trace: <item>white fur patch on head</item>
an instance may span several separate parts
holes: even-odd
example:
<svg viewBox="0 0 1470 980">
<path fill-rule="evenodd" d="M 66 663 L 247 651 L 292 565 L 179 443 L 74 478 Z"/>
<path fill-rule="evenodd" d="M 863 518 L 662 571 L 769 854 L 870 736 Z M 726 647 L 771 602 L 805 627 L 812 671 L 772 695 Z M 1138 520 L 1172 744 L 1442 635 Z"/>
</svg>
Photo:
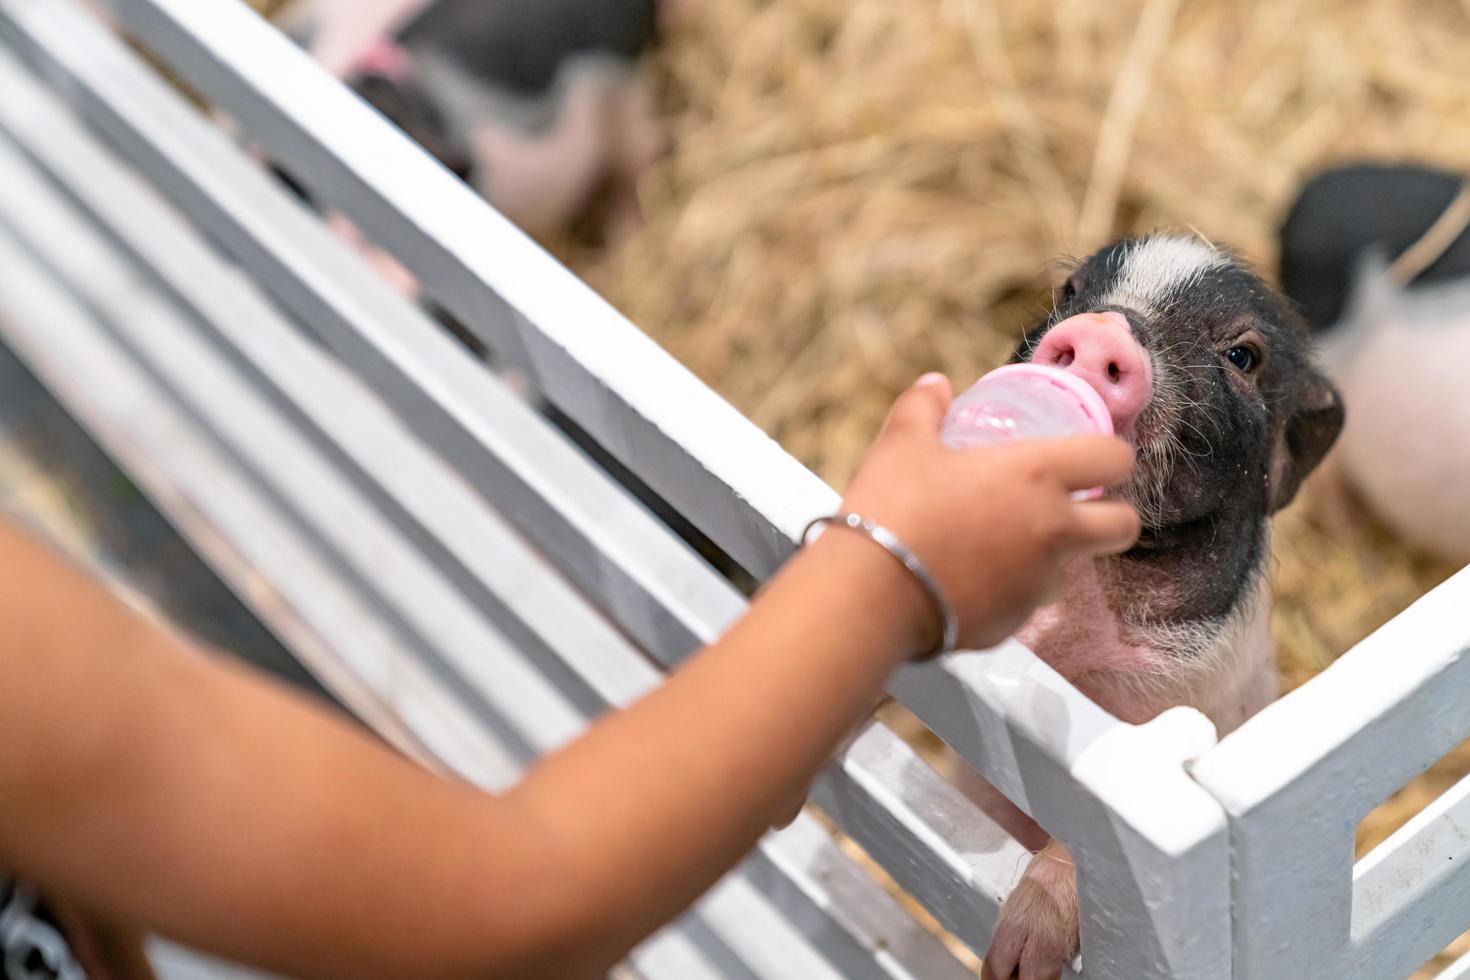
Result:
<svg viewBox="0 0 1470 980">
<path fill-rule="evenodd" d="M 1101 300 L 1102 306 L 1120 306 L 1149 315 L 1157 315 L 1173 296 L 1197 283 L 1209 270 L 1230 265 L 1230 258 L 1200 239 L 1177 235 L 1155 235 L 1127 246 L 1118 274 Z"/>
</svg>

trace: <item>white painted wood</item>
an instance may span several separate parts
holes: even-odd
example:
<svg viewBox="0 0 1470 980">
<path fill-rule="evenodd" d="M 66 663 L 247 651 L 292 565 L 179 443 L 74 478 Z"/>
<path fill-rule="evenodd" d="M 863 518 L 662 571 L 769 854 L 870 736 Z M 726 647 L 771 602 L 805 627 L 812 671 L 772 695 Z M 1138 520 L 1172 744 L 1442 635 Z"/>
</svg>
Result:
<svg viewBox="0 0 1470 980">
<path fill-rule="evenodd" d="M 788 554 L 803 523 L 834 503 L 830 490 L 466 187 L 338 84 L 321 67 L 241 5 L 225 0 L 119 0 L 111 5 L 117 17 L 223 108 L 326 203 L 350 215 L 371 239 L 384 245 L 418 277 L 428 294 L 501 352 L 528 367 L 541 387 L 560 407 L 753 573 L 767 576 Z M 14 0 L 15 8 L 44 6 L 50 0 Z"/>
<path fill-rule="evenodd" d="M 1326 978 L 1404 975 L 1470 924 L 1459 874 L 1430 874 L 1430 855 L 1453 853 L 1463 808 L 1463 790 L 1459 787 L 1366 861 L 1356 887 L 1373 889 L 1355 896 L 1353 854 L 1355 828 L 1368 811 L 1470 734 L 1470 587 L 1470 568 L 1455 576 L 1364 641 L 1310 682 L 1267 708 L 1194 764 L 1194 776 L 1225 806 L 1231 827 L 1236 976 Z M 1392 907 L 1413 911 L 1419 923 L 1382 917 Z M 1391 873 L 1405 869 L 1416 879 L 1413 889 Z M 1399 849 L 1419 845 L 1429 848 L 1421 859 Z M 1309 908 L 1311 915 L 1283 914 L 1283 910 Z"/>
<path fill-rule="evenodd" d="M 25 128 L 27 102 L 38 97 L 33 86 L 0 56 L 0 83 L 13 95 L 0 109 L 0 126 L 20 136 L 64 179 L 71 180 L 75 195 L 102 217 L 113 235 L 168 282 L 194 311 L 210 317 L 219 340 L 251 364 L 262 381 L 291 403 L 303 426 L 316 430 L 341 464 L 381 481 L 378 505 L 388 507 L 422 551 L 441 553 L 440 566 L 452 565 L 456 582 L 491 601 L 500 622 L 516 608 L 516 635 L 522 642 L 566 660 L 561 675 L 574 678 L 583 710 L 590 714 L 609 703 L 624 703 L 653 686 L 659 676 L 625 641 L 561 592 L 522 543 L 442 463 L 419 447 L 379 405 L 334 371 L 319 352 L 295 333 L 237 276 L 202 252 L 203 242 L 190 239 L 135 181 L 129 181 L 78 132 L 70 132 L 59 106 L 49 107 L 45 132 Z M 925 965 L 920 975 L 938 976 L 952 962 L 895 907 L 882 930 L 867 926 L 868 942 L 848 947 L 893 950 L 908 944 Z M 11 183 L 32 208 L 46 207 L 47 217 L 34 220 L 64 243 L 88 234 L 49 190 L 21 172 Z M 787 893 L 804 896 L 791 904 L 794 914 L 821 908 L 827 916 L 844 914 L 798 867 Z M 883 898 L 869 883 L 867 892 L 846 903 L 849 909 L 869 910 Z M 82 279 L 97 257 L 82 254 L 74 271 L 80 290 L 94 288 Z M 791 869 L 779 841 L 768 845 L 769 861 Z M 852 948 L 841 951 L 851 962 L 846 975 L 861 975 Z M 812 928 L 828 935 L 838 931 L 830 921 Z M 162 351 L 176 341 L 159 337 Z"/>
<path fill-rule="evenodd" d="M 982 954 L 996 923 L 1000 906 L 1032 855 L 967 798 L 932 770 L 907 744 L 881 725 L 872 725 L 856 740 L 840 762 L 846 780 L 826 777 L 817 785 L 813 800 L 842 825 L 869 854 L 889 871 L 900 885 L 929 909 L 947 930 Z M 877 796 L 890 796 L 887 807 L 875 808 L 853 793 L 860 786 Z"/>
<path fill-rule="evenodd" d="M 901 670 L 893 690 L 931 724 L 937 734 L 1071 850 L 1078 868 L 1085 973 L 1090 977 L 1225 977 L 1230 973 L 1229 859 L 1224 818 L 1217 803 L 1188 776 L 1184 766 L 1214 745 L 1214 727 L 1196 710 L 1176 707 L 1143 727 L 1126 724 L 1104 712 L 1018 643 L 1009 643 L 990 652 L 956 654 L 927 669 Z"/>
<path fill-rule="evenodd" d="M 778 863 L 793 862 L 806 876 L 819 881 L 851 909 L 856 927 L 869 936 L 880 960 L 891 973 L 920 980 L 961 980 L 972 975 L 946 952 L 940 956 L 934 947 L 932 934 L 912 919 L 886 892 L 875 891 L 872 880 L 834 845 L 830 834 L 814 820 L 804 815 L 778 836 L 783 846 Z M 818 785 L 846 788 L 862 815 L 860 823 L 878 823 L 877 808 L 861 793 L 851 793 L 849 781 L 838 775 L 825 775 Z M 917 881 L 908 865 L 885 862 L 885 867 L 910 894 L 922 901 L 936 901 L 937 896 L 909 886 Z M 890 788 L 896 798 L 893 807 L 882 812 L 890 820 L 912 807 L 911 797 L 920 793 L 903 786 Z M 909 828 L 905 826 L 884 837 L 881 843 L 903 853 L 916 854 L 921 848 L 902 843 Z M 943 833 L 935 833 L 935 846 L 952 852 L 953 846 Z M 755 879 L 764 887 L 778 889 L 786 887 L 780 880 Z M 899 741 L 888 730 L 876 727 L 888 740 Z M 950 893 L 945 898 L 962 903 L 965 897 Z M 863 828 L 855 821 L 852 832 L 856 838 Z M 879 858 L 879 850 L 870 848 L 869 853 Z M 843 969 L 844 976 L 852 975 L 851 970 Z M 938 908 L 948 904 L 938 900 Z M 968 882 L 959 886 L 967 891 Z"/>
<path fill-rule="evenodd" d="M 1470 927 L 1470 777 L 1462 779 L 1354 866 L 1352 928 L 1354 945 L 1361 951 L 1360 974 L 1366 976 L 1385 976 L 1405 971 L 1428 959 Z"/>
<path fill-rule="evenodd" d="M 705 980 L 728 977 L 730 971 L 718 968 L 699 947 L 689 934 L 694 928 L 691 916 L 686 919 L 657 933 L 631 952 L 625 965 L 614 969 L 610 975 L 610 980 L 652 980 L 687 977 Z"/>
<path fill-rule="evenodd" d="M 1443 970 L 1439 975 L 1438 980 L 1470 980 L 1470 952 L 1457 959 Z"/>
</svg>

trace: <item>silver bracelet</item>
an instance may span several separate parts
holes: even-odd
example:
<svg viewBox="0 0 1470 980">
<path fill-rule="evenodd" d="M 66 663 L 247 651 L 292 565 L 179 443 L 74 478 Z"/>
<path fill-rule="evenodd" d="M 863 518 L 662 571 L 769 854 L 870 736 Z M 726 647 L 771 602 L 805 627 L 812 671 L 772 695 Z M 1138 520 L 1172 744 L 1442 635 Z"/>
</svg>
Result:
<svg viewBox="0 0 1470 980">
<path fill-rule="evenodd" d="M 834 515 L 820 517 L 810 522 L 803 531 L 800 541 L 805 546 L 813 530 L 826 524 L 838 524 L 866 536 L 888 552 L 904 566 L 930 598 L 942 625 L 942 638 L 938 647 L 926 656 L 931 657 L 954 650 L 957 643 L 958 623 L 939 585 L 919 558 L 888 529 L 855 513 L 840 512 Z"/>
</svg>

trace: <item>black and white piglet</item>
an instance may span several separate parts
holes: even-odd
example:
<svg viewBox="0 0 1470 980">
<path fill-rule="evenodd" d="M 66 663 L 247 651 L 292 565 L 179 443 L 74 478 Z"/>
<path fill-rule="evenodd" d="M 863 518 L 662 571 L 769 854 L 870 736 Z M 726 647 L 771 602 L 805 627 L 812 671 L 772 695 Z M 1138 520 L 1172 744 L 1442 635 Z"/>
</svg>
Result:
<svg viewBox="0 0 1470 980">
<path fill-rule="evenodd" d="M 1464 501 L 1470 481 L 1470 388 L 1464 368 L 1470 361 L 1470 196 L 1465 175 L 1410 165 L 1357 165 L 1329 170 L 1308 181 L 1290 210 L 1281 233 L 1281 282 L 1320 331 L 1325 363 L 1352 411 L 1329 470 L 1353 489 L 1382 519 L 1413 545 L 1456 564 L 1470 563 L 1470 509 Z"/>
<path fill-rule="evenodd" d="M 1036 613 L 1017 637 L 1101 706 L 1128 722 L 1142 723 L 1176 704 L 1200 708 L 1225 734 L 1275 698 L 1279 689 L 1268 629 L 1269 518 L 1289 502 L 1337 437 L 1345 416 L 1336 389 L 1312 363 L 1308 327 L 1292 307 L 1232 254 L 1190 236 L 1156 235 L 1113 244 L 1079 264 L 1061 291 L 1053 313 L 1027 333 L 1013 359 L 1054 365 L 1081 376 L 1105 398 L 1118 432 L 1136 446 L 1137 462 L 1130 483 L 1108 490 L 1138 507 L 1145 527 L 1137 546 L 1121 556 L 1075 560 L 1066 570 L 1062 599 Z M 987 810 L 1037 853 L 1003 909 L 986 960 L 987 976 L 1039 980 L 1057 976 L 1079 949 L 1075 872 L 1069 855 L 1026 816 L 987 787 L 971 787 Z"/>
<path fill-rule="evenodd" d="M 309 0 L 297 15 L 312 54 L 450 168 L 468 179 L 488 200 L 525 230 L 541 236 L 557 233 L 583 217 L 596 201 L 605 201 L 604 228 L 613 238 L 633 225 L 638 217 L 636 184 L 642 172 L 662 154 L 667 139 L 655 112 L 653 89 L 643 59 L 658 40 L 661 19 L 690 0 Z"/>
</svg>

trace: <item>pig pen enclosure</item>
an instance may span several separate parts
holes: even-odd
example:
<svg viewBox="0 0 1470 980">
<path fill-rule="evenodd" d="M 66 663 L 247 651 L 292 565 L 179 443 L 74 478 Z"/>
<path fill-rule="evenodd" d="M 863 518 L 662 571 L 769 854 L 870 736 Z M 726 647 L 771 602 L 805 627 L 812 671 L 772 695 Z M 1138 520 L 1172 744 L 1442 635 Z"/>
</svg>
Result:
<svg viewBox="0 0 1470 980">
<path fill-rule="evenodd" d="M 1003 361 L 1025 327 L 1047 308 L 1062 257 L 1084 255 L 1114 237 L 1166 227 L 1189 228 L 1238 250 L 1269 275 L 1277 259 L 1276 230 L 1296 189 L 1315 169 L 1357 159 L 1412 160 L 1462 172 L 1470 158 L 1470 130 L 1456 124 L 1470 108 L 1470 7 L 1462 2 L 1300 0 L 1253 2 L 934 0 L 903 4 L 881 2 L 706 0 L 670 42 L 662 60 L 675 139 L 671 157 L 644 187 L 650 222 L 643 232 L 609 253 L 562 248 L 569 261 L 624 312 L 819 475 L 841 487 L 895 396 L 919 372 L 943 369 L 960 383 Z M 1272 628 L 1285 691 L 1300 686 L 1456 570 L 1407 547 L 1355 502 L 1344 512 L 1309 483 L 1302 500 L 1275 519 Z M 1357 854 L 1363 856 L 1470 771 L 1470 749 L 1460 745 L 1368 814 L 1358 826 Z"/>
<path fill-rule="evenodd" d="M 0 172 L 0 328 L 8 342 L 121 461 L 262 618 L 363 718 L 414 756 L 495 787 L 605 706 L 628 700 L 739 612 L 743 598 L 640 510 L 517 393 L 380 284 L 203 117 L 69 0 L 0 0 Z M 1047 265 L 1124 231 L 1187 223 L 1269 265 L 1274 221 L 1305 169 L 1348 154 L 1414 155 L 1454 166 L 1470 148 L 1444 125 L 1470 107 L 1461 51 L 1470 34 L 1465 7 L 1451 3 L 1056 3 L 705 0 L 663 54 L 677 149 L 645 187 L 648 227 L 610 251 L 550 243 L 638 325 L 821 478 L 844 481 L 895 392 L 924 369 L 966 378 L 1001 360 L 1020 326 L 1045 304 Z M 1470 579 L 1404 551 L 1362 513 L 1343 524 L 1309 497 L 1277 522 L 1274 625 L 1289 696 L 1217 745 L 1201 717 L 1180 710 L 1137 728 L 1109 718 L 1019 646 L 905 671 L 894 691 L 911 713 L 885 718 L 822 780 L 815 815 L 772 837 L 685 920 L 638 951 L 629 968 L 646 977 L 966 976 L 1025 855 L 909 746 L 940 737 L 1073 848 L 1082 878 L 1084 977 L 1391 977 L 1408 975 L 1470 926 L 1464 737 L 1470 734 Z M 435 299 L 757 577 L 789 555 L 795 531 L 834 499 L 825 486 L 231 0 L 120 0 L 113 6 L 139 44 L 410 267 Z M 1470 976 L 1470 962 L 1446 954 L 1441 976 Z"/>
</svg>

